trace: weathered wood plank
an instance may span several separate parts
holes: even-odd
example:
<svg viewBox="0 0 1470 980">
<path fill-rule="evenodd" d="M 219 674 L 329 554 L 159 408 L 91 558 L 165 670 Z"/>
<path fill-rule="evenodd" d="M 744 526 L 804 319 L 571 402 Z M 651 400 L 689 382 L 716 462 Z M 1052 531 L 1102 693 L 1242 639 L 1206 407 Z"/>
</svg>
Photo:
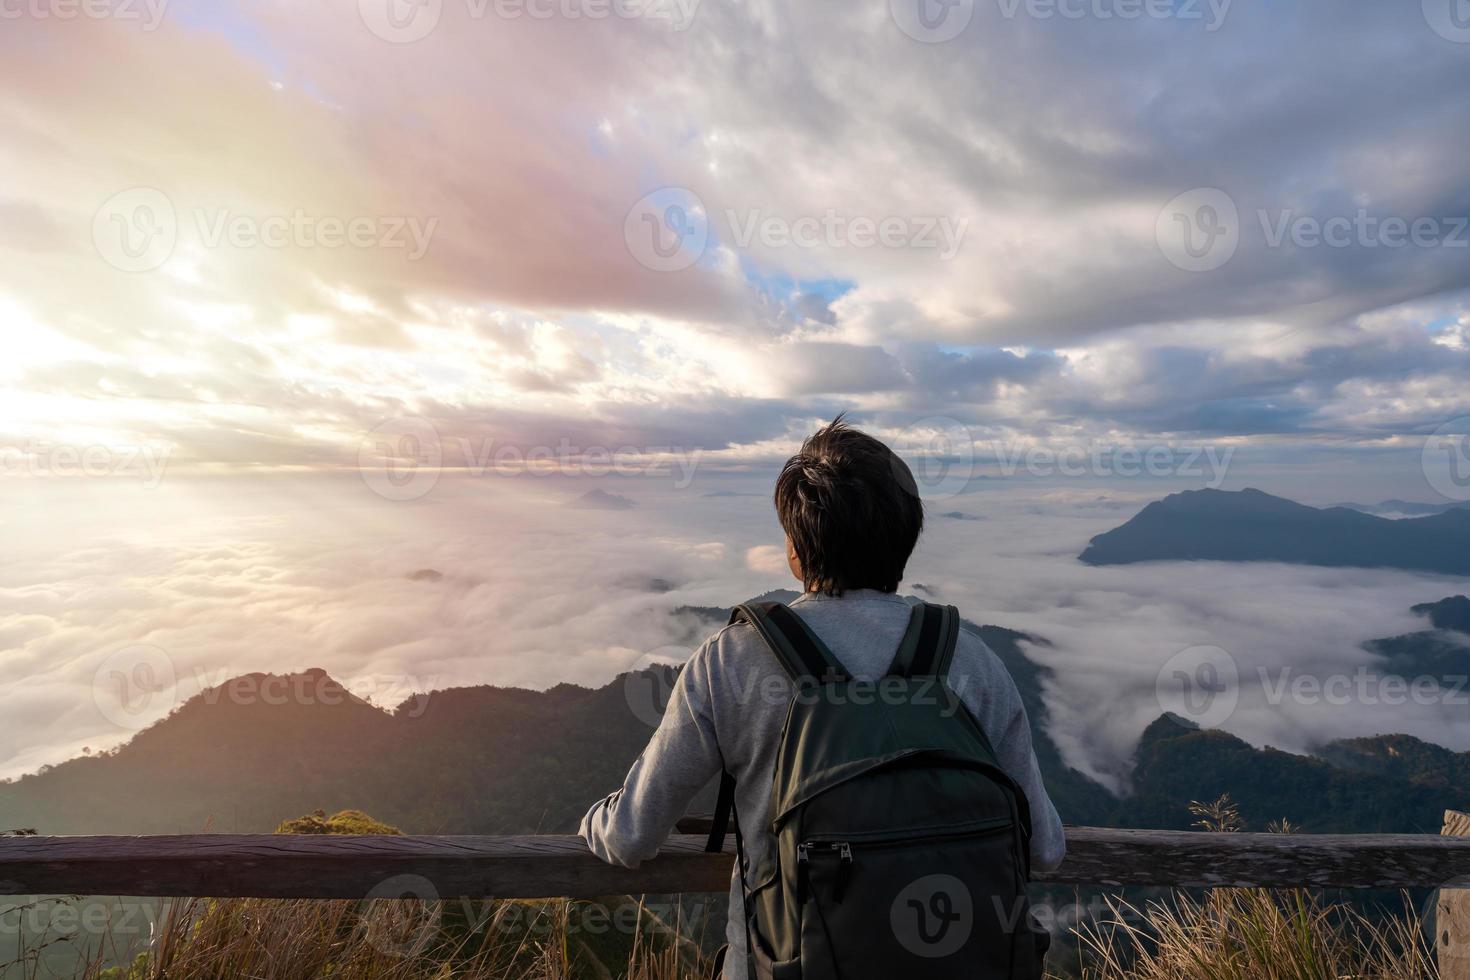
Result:
<svg viewBox="0 0 1470 980">
<path fill-rule="evenodd" d="M 1470 980 L 1470 888 L 1443 888 L 1438 895 L 1435 926 L 1437 956 L 1442 980 Z M 1470 837 L 1470 814 L 1448 809 L 1444 815 L 1442 834 L 1448 837 Z"/>
<path fill-rule="evenodd" d="M 729 886 L 730 854 L 704 854 L 702 836 L 673 836 L 659 857 L 635 870 L 612 867 L 594 858 L 576 837 L 392 837 L 255 835 L 194 835 L 150 837 L 24 837 L 0 839 L 0 894 L 65 894 L 335 898 L 468 896 L 513 898 L 719 891 Z M 1470 839 L 1428 835 L 1282 835 L 1070 828 L 1068 858 L 1060 870 L 1036 875 L 1038 881 L 1067 884 L 1374 888 L 1433 887 L 1455 879 L 1470 881 Z"/>
<path fill-rule="evenodd" d="M 1470 839 L 1425 835 L 1223 834 L 1175 831 L 1068 828 L 1068 858 L 1056 872 L 1038 873 L 1035 880 L 1071 884 L 1120 885 L 1157 885 L 1181 887 L 1288 887 L 1393 889 L 1434 886 L 1470 875 Z"/>
<path fill-rule="evenodd" d="M 513 898 L 717 891 L 728 889 L 731 857 L 702 853 L 703 840 L 672 838 L 659 858 L 635 870 L 613 867 L 593 857 L 580 839 L 570 836 L 506 837 L 470 836 L 190 835 L 141 837 L 24 837 L 0 839 L 0 894 L 73 894 L 284 898 L 437 897 L 475 896 Z"/>
<path fill-rule="evenodd" d="M 1058 870 L 1035 874 L 1036 881 L 1065 884 L 1269 887 L 1317 887 L 1376 888 L 1433 887 L 1470 873 L 1470 839 L 1453 844 L 1433 835 L 1337 835 L 1211 834 L 1197 832 L 1067 827 L 1068 857 Z M 689 816 L 678 823 L 680 833 L 708 835 L 712 820 L 707 816 Z"/>
</svg>

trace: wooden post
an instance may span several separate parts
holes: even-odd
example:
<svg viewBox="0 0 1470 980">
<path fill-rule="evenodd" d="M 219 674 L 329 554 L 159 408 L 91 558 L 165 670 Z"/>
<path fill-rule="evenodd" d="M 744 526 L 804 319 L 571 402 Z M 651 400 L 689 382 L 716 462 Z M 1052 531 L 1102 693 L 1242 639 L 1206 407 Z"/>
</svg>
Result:
<svg viewBox="0 0 1470 980">
<path fill-rule="evenodd" d="M 1470 880 L 1461 879 L 1456 887 L 1445 887 L 1440 890 L 1436 911 L 1436 944 L 1441 980 L 1470 980 Z M 1441 835 L 1452 837 L 1470 837 L 1470 814 L 1447 809 Z"/>
</svg>

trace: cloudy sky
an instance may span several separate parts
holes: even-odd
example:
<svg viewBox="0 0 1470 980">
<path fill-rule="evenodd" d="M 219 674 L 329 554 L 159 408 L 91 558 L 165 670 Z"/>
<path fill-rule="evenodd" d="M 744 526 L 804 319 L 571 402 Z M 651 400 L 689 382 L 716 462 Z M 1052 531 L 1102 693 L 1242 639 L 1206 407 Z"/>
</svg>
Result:
<svg viewBox="0 0 1470 980">
<path fill-rule="evenodd" d="M 424 416 L 446 433 L 521 445 L 687 446 L 735 454 L 768 451 L 840 407 L 894 432 L 939 415 L 991 436 L 1061 439 L 1222 439 L 1380 447 L 1411 442 L 1468 412 L 1470 187 L 1470 34 L 1418 5 L 1320 0 L 1260 3 L 968 0 L 919 12 L 892 4 L 563 0 L 333 0 L 321 3 L 99 0 L 82 13 L 60 0 L 15 0 L 0 33 L 0 110 L 5 168 L 0 321 L 13 342 L 4 361 L 6 442 L 163 446 L 177 469 L 310 467 L 353 462 L 363 433 L 389 417 Z"/>
<path fill-rule="evenodd" d="M 577 543 L 595 538 L 604 564 L 666 579 L 677 589 L 665 601 L 730 601 L 729 591 L 772 583 L 760 560 L 775 530 L 760 498 L 707 498 L 685 470 L 751 481 L 821 419 L 840 412 L 948 468 L 929 487 L 940 498 L 971 490 L 969 475 L 1014 476 L 1016 452 L 1198 446 L 1234 460 L 1228 479 L 1208 467 L 1104 496 L 1112 511 L 1088 510 L 1092 479 L 1118 474 L 1085 463 L 1072 483 L 1050 483 L 1052 519 L 1028 524 L 1020 492 L 1008 520 L 963 524 L 1000 561 L 994 528 L 1069 559 L 1129 508 L 1170 488 L 1257 485 L 1315 503 L 1470 495 L 1423 461 L 1432 440 L 1470 432 L 1470 26 L 1456 0 L 899 0 L 785 4 L 773 0 L 0 0 L 0 516 L 19 556 L 3 574 L 11 772 L 107 738 L 72 717 L 70 684 L 167 626 L 170 657 L 247 669 L 303 667 L 319 658 L 340 671 L 438 676 L 408 666 L 434 609 L 453 623 L 452 680 L 545 683 L 610 675 L 677 636 L 578 633 L 581 652 L 532 670 L 505 656 L 475 661 L 480 618 L 499 608 L 475 591 L 467 622 L 423 590 L 492 579 L 482 566 L 494 553 L 501 599 L 587 581 L 569 572 L 582 547 L 531 537 L 538 506 Z M 616 460 L 661 491 L 690 490 L 656 515 L 681 526 L 659 532 L 647 506 L 592 520 L 565 509 L 562 484 L 516 482 L 523 473 L 606 476 Z M 992 622 L 1041 628 L 1040 612 L 1008 611 L 977 580 L 962 585 L 963 550 L 935 555 Z M 1092 574 L 1112 609 L 1145 605 L 1164 582 Z M 1450 583 L 1386 591 L 1349 642 Z M 504 499 L 490 530 L 455 538 L 470 511 Z M 1186 595 L 1160 621 L 1219 624 L 1219 609 L 1190 620 Z M 531 639 L 567 612 L 544 606 L 524 623 Z M 377 618 L 398 608 L 392 595 L 412 595 L 392 637 Z M 478 547 L 450 562 L 412 546 Z"/>
</svg>

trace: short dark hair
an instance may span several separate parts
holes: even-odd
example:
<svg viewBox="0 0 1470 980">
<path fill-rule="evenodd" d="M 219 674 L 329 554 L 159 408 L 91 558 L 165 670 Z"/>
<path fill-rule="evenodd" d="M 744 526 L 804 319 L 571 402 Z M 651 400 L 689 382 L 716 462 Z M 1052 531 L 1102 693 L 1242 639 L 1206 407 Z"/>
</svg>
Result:
<svg viewBox="0 0 1470 980">
<path fill-rule="evenodd" d="M 849 426 L 841 415 L 812 435 L 785 464 L 776 482 L 774 498 L 779 520 L 798 557 L 807 591 L 839 595 L 850 589 L 870 589 L 895 593 L 923 526 L 923 509 L 915 481 L 908 465 L 880 440 Z"/>
</svg>

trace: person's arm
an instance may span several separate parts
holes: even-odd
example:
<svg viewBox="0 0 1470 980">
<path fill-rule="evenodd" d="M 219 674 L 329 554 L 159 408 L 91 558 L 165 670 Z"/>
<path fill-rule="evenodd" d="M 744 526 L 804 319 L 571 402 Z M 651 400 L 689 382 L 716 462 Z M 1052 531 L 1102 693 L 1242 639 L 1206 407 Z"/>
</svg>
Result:
<svg viewBox="0 0 1470 980">
<path fill-rule="evenodd" d="M 582 820 L 578 833 L 598 857 L 610 863 L 632 868 L 655 856 L 694 797 L 722 770 L 722 761 L 709 708 L 706 646 L 701 647 L 678 674 L 666 710 L 647 747 L 630 769 L 621 789 L 595 804 Z"/>
<path fill-rule="evenodd" d="M 1032 825 L 1031 858 L 1033 870 L 1050 870 L 1060 865 L 1065 855 L 1066 845 L 1061 821 L 1045 788 L 1034 751 L 1030 723 L 1015 683 L 1001 661 L 978 637 L 966 632 L 961 635 L 974 641 L 974 647 L 965 644 L 957 653 L 950 677 L 965 689 L 955 691 L 975 715 L 992 744 L 1002 769 L 1020 786 L 1028 801 Z"/>
</svg>

